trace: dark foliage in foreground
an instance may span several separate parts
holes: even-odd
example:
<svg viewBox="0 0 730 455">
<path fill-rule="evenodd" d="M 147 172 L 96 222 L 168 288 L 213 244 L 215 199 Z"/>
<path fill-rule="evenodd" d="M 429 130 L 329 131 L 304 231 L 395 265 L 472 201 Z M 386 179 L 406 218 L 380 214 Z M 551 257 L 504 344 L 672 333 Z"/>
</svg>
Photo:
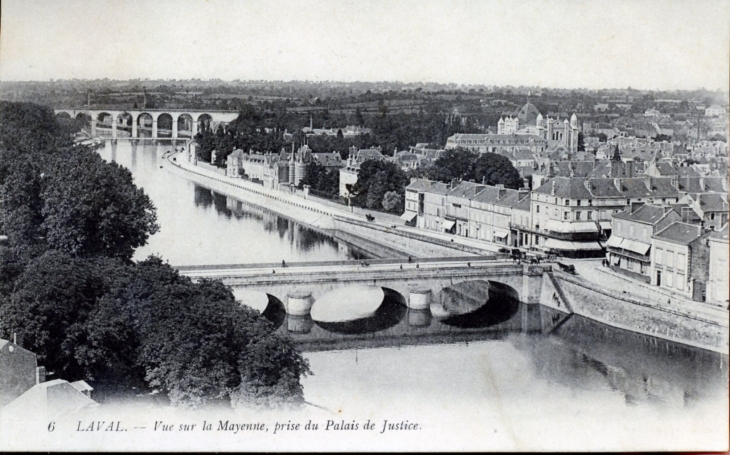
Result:
<svg viewBox="0 0 730 455">
<path fill-rule="evenodd" d="M 131 261 L 135 248 L 142 245 L 158 230 L 153 204 L 141 189 L 134 186 L 130 172 L 113 163 L 106 163 L 95 152 L 73 146 L 68 138 L 74 127 L 59 125 L 49 109 L 25 104 L 0 102 L 0 182 L 1 188 L 0 231 L 8 236 L 8 244 L 0 247 L 0 338 L 10 338 L 16 333 L 22 346 L 37 354 L 40 363 L 56 376 L 70 381 L 87 378 L 100 390 L 123 392 L 142 387 L 163 391 L 173 404 L 194 407 L 223 402 L 235 406 L 286 406 L 304 402 L 300 377 L 310 372 L 307 364 L 288 339 L 276 335 L 272 325 L 255 311 L 237 304 L 231 291 L 219 282 L 205 281 L 194 283 L 154 256 L 138 264 Z"/>
</svg>

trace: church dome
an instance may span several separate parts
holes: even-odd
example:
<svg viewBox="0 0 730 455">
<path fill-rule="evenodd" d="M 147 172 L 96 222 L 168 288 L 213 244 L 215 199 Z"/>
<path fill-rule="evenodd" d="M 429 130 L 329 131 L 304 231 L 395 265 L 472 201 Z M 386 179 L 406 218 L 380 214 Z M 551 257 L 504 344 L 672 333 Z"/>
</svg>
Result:
<svg viewBox="0 0 730 455">
<path fill-rule="evenodd" d="M 528 102 L 518 111 L 517 116 L 521 124 L 528 125 L 532 125 L 536 124 L 537 118 L 540 113 L 536 107 L 532 104 Z"/>
</svg>

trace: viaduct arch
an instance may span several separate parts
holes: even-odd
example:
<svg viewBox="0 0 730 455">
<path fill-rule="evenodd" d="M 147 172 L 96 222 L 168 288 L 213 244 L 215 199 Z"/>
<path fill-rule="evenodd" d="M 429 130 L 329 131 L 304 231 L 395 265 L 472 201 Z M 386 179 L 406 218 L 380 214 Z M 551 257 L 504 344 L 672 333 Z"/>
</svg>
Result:
<svg viewBox="0 0 730 455">
<path fill-rule="evenodd" d="M 130 138 L 135 139 L 148 136 L 142 136 L 141 132 L 149 132 L 151 139 L 165 138 L 159 134 L 161 133 L 166 137 L 174 139 L 194 137 L 197 133 L 201 122 L 213 124 L 226 124 L 237 118 L 239 112 L 202 111 L 188 110 L 142 109 L 125 110 L 117 109 L 54 109 L 55 115 L 68 115 L 73 118 L 78 118 L 84 116 L 90 117 L 91 134 L 96 135 L 98 127 L 110 128 L 112 135 L 112 139 L 118 139 L 120 128 L 125 130 L 131 127 Z M 158 129 L 158 122 L 163 115 L 171 118 L 171 122 L 165 121 L 172 128 Z"/>
</svg>

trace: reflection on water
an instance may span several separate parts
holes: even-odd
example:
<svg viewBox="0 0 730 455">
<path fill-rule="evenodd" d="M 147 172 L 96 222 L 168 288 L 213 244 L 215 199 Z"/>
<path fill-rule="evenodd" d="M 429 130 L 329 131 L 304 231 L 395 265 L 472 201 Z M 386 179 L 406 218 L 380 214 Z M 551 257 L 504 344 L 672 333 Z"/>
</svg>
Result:
<svg viewBox="0 0 730 455">
<path fill-rule="evenodd" d="M 431 305 L 434 317 L 449 325 L 465 328 L 474 328 L 491 326 L 508 320 L 515 315 L 519 307 L 519 302 L 515 295 L 516 293 L 500 283 L 484 281 L 471 281 L 456 284 L 441 291 L 437 296 L 437 302 Z"/>
<path fill-rule="evenodd" d="M 512 290 L 494 283 L 481 281 L 456 285 L 439 294 L 439 304 L 460 312 L 443 319 L 435 317 L 429 309 L 421 310 L 406 309 L 403 297 L 394 291 L 386 289 L 387 297 L 374 317 L 339 324 L 313 322 L 311 318 L 286 316 L 286 322 L 279 330 L 290 335 L 302 350 L 309 351 L 334 350 L 486 341 L 509 344 L 528 359 L 537 378 L 562 387 L 608 394 L 620 394 L 627 405 L 647 404 L 660 406 L 686 407 L 712 399 L 727 400 L 728 356 L 610 327 L 576 315 L 561 319 L 559 324 L 549 324 L 551 309 L 537 305 L 526 305 L 515 299 Z M 465 366 L 464 375 L 476 366 Z"/>
<path fill-rule="evenodd" d="M 131 170 L 136 184 L 144 189 L 156 206 L 160 231 L 149 239 L 148 244 L 136 250 L 135 259 L 141 260 L 152 254 L 160 255 L 174 265 L 233 264 L 270 262 L 323 261 L 345 260 L 369 257 L 366 253 L 345 243 L 335 240 L 326 234 L 306 227 L 289 219 L 204 188 L 165 168 L 171 166 L 161 160 L 162 155 L 173 147 L 168 145 L 145 143 L 131 144 L 127 141 L 119 141 L 116 145 L 108 141 L 106 146 L 99 150 L 100 156 L 109 161 L 114 161 Z"/>
<path fill-rule="evenodd" d="M 406 313 L 406 306 L 403 298 L 399 293 L 383 287 L 384 296 L 382 302 L 375 311 L 372 316 L 351 320 L 346 320 L 334 322 L 315 321 L 316 324 L 329 332 L 349 335 L 364 334 L 370 334 L 382 331 L 397 325 L 403 318 Z"/>
</svg>

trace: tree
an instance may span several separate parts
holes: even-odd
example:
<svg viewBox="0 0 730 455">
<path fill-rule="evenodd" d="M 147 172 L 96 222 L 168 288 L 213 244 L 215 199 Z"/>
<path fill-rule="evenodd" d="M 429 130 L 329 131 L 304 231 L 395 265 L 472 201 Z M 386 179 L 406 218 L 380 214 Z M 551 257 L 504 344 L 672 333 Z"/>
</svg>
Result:
<svg viewBox="0 0 730 455">
<path fill-rule="evenodd" d="M 39 363 L 60 376 L 76 380 L 83 377 L 81 369 L 75 358 L 75 348 L 79 340 L 73 335 L 85 322 L 86 316 L 93 307 L 97 299 L 104 294 L 117 262 L 102 258 L 87 260 L 75 258 L 66 253 L 50 250 L 41 256 L 31 260 L 14 283 L 14 290 L 7 301 L 0 306 L 0 331 L 5 335 L 17 334 L 22 340 L 22 345 L 38 355 Z"/>
<path fill-rule="evenodd" d="M 404 196 L 400 194 L 395 191 L 390 191 L 385 194 L 382 203 L 383 209 L 387 212 L 399 214 L 403 212 L 404 208 Z"/>
<path fill-rule="evenodd" d="M 41 228 L 46 237 L 48 247 L 79 256 L 102 255 L 130 260 L 136 248 L 145 244 L 149 236 L 158 230 L 154 206 L 143 190 L 135 186 L 130 172 L 117 164 L 104 162 L 97 153 L 59 152 L 51 168 L 46 170 L 41 196 L 43 203 Z"/>
<path fill-rule="evenodd" d="M 485 153 L 478 156 L 473 165 L 473 179 L 477 182 L 482 182 L 488 185 L 492 185 L 503 184 L 506 188 L 519 189 L 522 185 L 522 180 L 517 170 L 512 164 L 509 159 L 501 155 L 490 153 Z"/>
<path fill-rule="evenodd" d="M 350 188 L 353 195 L 352 202 L 356 205 L 376 210 L 382 209 L 382 203 L 385 193 L 392 191 L 402 195 L 405 193 L 405 187 L 409 181 L 408 177 L 395 163 L 375 160 L 367 160 L 361 164 L 358 173 L 358 181 Z"/>
<path fill-rule="evenodd" d="M 469 180 L 473 174 L 473 166 L 478 154 L 467 149 L 457 147 L 457 148 L 446 150 L 434 163 L 429 175 L 432 180 L 436 180 L 444 182 L 449 182 L 453 179 Z"/>
</svg>

